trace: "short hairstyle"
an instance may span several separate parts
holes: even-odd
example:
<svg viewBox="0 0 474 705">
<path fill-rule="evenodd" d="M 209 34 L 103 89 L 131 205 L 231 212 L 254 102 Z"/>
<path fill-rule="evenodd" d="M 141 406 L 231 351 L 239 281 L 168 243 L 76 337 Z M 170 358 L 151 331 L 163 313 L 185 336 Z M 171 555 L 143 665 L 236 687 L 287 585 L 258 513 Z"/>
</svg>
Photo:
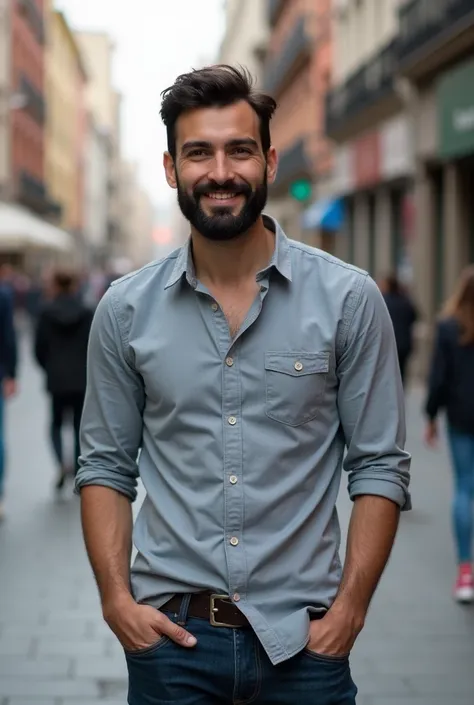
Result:
<svg viewBox="0 0 474 705">
<path fill-rule="evenodd" d="M 62 293 L 71 293 L 77 286 L 78 282 L 78 278 L 77 274 L 73 271 L 66 269 L 57 269 L 53 274 L 52 280 L 54 285 L 56 289 Z"/>
<path fill-rule="evenodd" d="M 252 75 L 245 69 L 223 64 L 219 64 L 192 71 L 181 75 L 176 79 L 174 84 L 162 92 L 162 104 L 160 113 L 167 130 L 168 150 L 174 160 L 176 156 L 176 122 L 182 114 L 190 110 L 209 107 L 222 107 L 231 105 L 244 100 L 251 106 L 258 116 L 260 121 L 260 136 L 263 150 L 266 154 L 271 145 L 270 128 L 270 121 L 277 107 L 276 101 L 270 96 L 259 92 L 254 89 Z"/>
</svg>

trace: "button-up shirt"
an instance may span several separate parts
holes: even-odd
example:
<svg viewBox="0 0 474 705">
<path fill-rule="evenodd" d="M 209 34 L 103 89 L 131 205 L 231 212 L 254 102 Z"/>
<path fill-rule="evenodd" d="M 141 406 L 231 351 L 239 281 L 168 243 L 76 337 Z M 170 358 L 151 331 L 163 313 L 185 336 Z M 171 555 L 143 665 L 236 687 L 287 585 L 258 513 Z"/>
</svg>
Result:
<svg viewBox="0 0 474 705">
<path fill-rule="evenodd" d="M 308 641 L 310 611 L 331 606 L 340 584 L 339 531 L 336 503 L 343 465 L 347 472 L 350 496 L 375 495 L 387 498 L 404 509 L 409 509 L 409 456 L 405 450 L 404 402 L 392 325 L 381 294 L 369 275 L 325 253 L 288 239 L 277 224 L 265 216 L 266 227 L 275 231 L 275 250 L 269 265 L 257 274 L 259 291 L 238 334 L 232 338 L 222 309 L 195 274 L 190 243 L 161 260 L 114 283 L 99 305 L 91 331 L 86 402 L 83 415 L 81 467 L 77 476 L 77 490 L 87 485 L 103 485 L 134 499 L 139 474 L 147 493 L 133 531 L 137 555 L 131 570 L 132 591 L 137 602 L 160 607 L 175 594 L 209 590 L 231 597 L 248 619 L 274 665 L 295 655 Z"/>
</svg>

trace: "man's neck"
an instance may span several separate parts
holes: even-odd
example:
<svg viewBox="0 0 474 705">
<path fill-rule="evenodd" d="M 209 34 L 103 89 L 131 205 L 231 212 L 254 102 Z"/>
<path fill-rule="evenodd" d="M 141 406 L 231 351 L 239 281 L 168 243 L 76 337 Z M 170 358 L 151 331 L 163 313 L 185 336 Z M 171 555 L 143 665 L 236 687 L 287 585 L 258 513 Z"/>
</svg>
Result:
<svg viewBox="0 0 474 705">
<path fill-rule="evenodd" d="M 239 237 L 232 240 L 218 242 L 207 239 L 195 230 L 191 233 L 194 265 L 197 277 L 201 280 L 217 286 L 223 286 L 242 283 L 252 278 L 270 262 L 275 248 L 275 235 L 265 228 L 262 217 L 250 230 Z"/>
</svg>

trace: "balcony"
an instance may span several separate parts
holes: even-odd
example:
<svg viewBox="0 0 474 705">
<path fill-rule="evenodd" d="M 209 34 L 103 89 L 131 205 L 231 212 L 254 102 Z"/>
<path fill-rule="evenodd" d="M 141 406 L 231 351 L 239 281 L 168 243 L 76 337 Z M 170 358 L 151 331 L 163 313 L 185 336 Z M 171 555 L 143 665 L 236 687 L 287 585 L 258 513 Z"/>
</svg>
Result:
<svg viewBox="0 0 474 705">
<path fill-rule="evenodd" d="M 46 115 L 45 106 L 45 102 L 42 96 L 24 74 L 21 77 L 19 88 L 19 92 L 25 96 L 26 100 L 26 104 L 25 109 L 38 124 L 44 125 Z"/>
<path fill-rule="evenodd" d="M 439 65 L 448 61 L 469 48 L 472 44 L 474 33 L 474 4 L 472 0 L 413 0 L 400 8 L 399 12 L 400 26 L 400 35 L 398 45 L 398 53 L 400 69 L 405 74 L 421 75 L 437 69 Z M 470 31 L 470 37 L 466 36 Z"/>
<path fill-rule="evenodd" d="M 25 205 L 39 214 L 53 216 L 59 218 L 62 211 L 62 207 L 59 203 L 52 201 L 49 197 L 44 183 L 25 171 L 21 171 L 19 175 L 18 184 L 18 201 Z"/>
<path fill-rule="evenodd" d="M 272 94 L 276 94 L 283 85 L 294 72 L 304 63 L 310 58 L 312 47 L 312 39 L 307 35 L 305 27 L 305 17 L 301 17 L 294 27 L 280 53 L 271 58 L 267 66 L 264 77 L 264 84 L 265 90 Z"/>
<path fill-rule="evenodd" d="M 288 0 L 268 0 L 268 17 L 270 26 L 274 27 L 278 21 L 284 6 Z"/>
<path fill-rule="evenodd" d="M 287 188 L 291 182 L 302 176 L 310 176 L 312 171 L 311 164 L 306 154 L 304 140 L 302 138 L 288 149 L 280 154 L 278 169 L 276 180 L 271 189 L 278 191 Z"/>
<path fill-rule="evenodd" d="M 387 45 L 342 84 L 331 91 L 326 98 L 326 132 L 331 137 L 336 138 L 344 132 L 349 124 L 356 130 L 358 126 L 357 121 L 362 119 L 365 112 L 372 108 L 378 107 L 385 99 L 391 97 L 397 100 L 394 88 L 394 79 L 397 68 L 397 50 L 396 41 L 394 39 Z"/>
</svg>

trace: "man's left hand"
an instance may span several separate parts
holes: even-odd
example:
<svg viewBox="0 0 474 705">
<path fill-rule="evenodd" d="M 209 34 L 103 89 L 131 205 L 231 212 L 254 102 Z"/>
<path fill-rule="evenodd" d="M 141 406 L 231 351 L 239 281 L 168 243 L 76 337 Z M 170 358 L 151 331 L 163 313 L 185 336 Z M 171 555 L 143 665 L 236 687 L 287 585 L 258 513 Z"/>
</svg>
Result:
<svg viewBox="0 0 474 705">
<path fill-rule="evenodd" d="M 323 618 L 319 620 L 315 620 L 310 623 L 310 637 L 307 645 L 307 649 L 321 655 L 337 657 L 343 657 L 349 655 L 357 637 L 363 627 L 363 619 L 359 618 L 355 615 L 344 611 L 340 611 L 336 608 L 331 608 Z"/>
</svg>

